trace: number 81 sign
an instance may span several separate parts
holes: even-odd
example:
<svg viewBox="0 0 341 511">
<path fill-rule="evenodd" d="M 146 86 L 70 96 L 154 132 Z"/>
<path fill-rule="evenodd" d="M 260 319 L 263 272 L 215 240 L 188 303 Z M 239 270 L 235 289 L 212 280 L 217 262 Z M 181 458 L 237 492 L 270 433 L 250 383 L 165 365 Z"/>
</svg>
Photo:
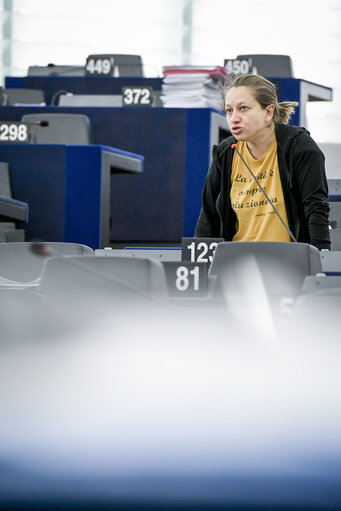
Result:
<svg viewBox="0 0 341 511">
<path fill-rule="evenodd" d="M 165 270 L 169 295 L 172 296 L 193 296 L 206 294 L 207 290 L 207 264 L 205 263 L 177 262 L 171 261 L 163 262 Z"/>
</svg>

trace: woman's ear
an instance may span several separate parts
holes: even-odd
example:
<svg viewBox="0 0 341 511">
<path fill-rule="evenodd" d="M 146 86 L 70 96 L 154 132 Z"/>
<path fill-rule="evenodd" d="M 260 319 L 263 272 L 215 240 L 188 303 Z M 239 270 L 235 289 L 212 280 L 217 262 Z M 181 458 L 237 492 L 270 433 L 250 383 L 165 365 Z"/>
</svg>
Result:
<svg viewBox="0 0 341 511">
<path fill-rule="evenodd" d="M 271 104 L 266 107 L 266 121 L 268 122 L 272 120 L 274 114 L 275 108 L 276 107 L 272 104 Z"/>
</svg>

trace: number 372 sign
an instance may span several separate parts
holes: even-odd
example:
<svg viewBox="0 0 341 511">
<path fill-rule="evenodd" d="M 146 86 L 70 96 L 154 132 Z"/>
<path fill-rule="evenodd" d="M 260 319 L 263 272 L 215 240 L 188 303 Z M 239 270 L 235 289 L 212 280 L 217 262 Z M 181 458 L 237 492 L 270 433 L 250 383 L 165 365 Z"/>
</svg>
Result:
<svg viewBox="0 0 341 511">
<path fill-rule="evenodd" d="M 122 87 L 122 106 L 152 106 L 153 100 L 152 91 L 153 91 L 152 87 L 148 86 L 134 86 L 130 87 L 126 86 L 127 87 Z"/>
</svg>

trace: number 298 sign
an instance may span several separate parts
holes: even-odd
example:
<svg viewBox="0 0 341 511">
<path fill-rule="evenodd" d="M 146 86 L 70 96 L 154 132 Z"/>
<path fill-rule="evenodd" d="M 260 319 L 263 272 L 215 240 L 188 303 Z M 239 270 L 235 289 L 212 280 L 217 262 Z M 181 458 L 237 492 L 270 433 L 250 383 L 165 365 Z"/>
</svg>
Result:
<svg viewBox="0 0 341 511">
<path fill-rule="evenodd" d="M 0 121 L 0 142 L 5 143 L 27 143 L 29 140 L 29 128 L 28 124 L 20 122 L 6 121 Z"/>
</svg>

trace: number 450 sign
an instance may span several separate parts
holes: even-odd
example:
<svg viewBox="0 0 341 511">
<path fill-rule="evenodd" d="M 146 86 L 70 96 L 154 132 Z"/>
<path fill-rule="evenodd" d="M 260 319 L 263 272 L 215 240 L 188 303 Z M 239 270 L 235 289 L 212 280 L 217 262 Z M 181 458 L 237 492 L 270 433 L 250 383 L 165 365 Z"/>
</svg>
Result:
<svg viewBox="0 0 341 511">
<path fill-rule="evenodd" d="M 224 62 L 224 66 L 226 70 L 229 74 L 237 75 L 248 74 L 253 72 L 252 59 L 250 58 L 248 59 L 226 59 Z"/>
</svg>

